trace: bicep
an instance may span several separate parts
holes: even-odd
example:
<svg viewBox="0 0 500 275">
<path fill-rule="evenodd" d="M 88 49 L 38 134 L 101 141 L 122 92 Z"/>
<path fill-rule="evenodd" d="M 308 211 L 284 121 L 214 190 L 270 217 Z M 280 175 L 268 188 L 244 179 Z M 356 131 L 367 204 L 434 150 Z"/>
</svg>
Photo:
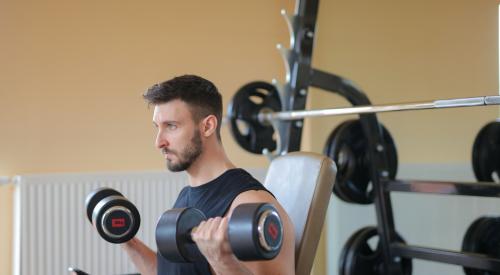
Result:
<svg viewBox="0 0 500 275">
<path fill-rule="evenodd" d="M 295 234 L 293 225 L 288 215 L 284 209 L 274 197 L 269 193 L 265 191 L 247 191 L 240 194 L 233 202 L 227 216 L 231 216 L 232 212 L 238 205 L 246 203 L 259 203 L 259 202 L 272 204 L 277 210 L 281 218 L 283 226 L 283 241 L 281 249 L 278 255 L 273 260 L 268 260 L 245 262 L 240 262 L 243 264 L 255 274 L 294 274 L 295 264 Z"/>
</svg>

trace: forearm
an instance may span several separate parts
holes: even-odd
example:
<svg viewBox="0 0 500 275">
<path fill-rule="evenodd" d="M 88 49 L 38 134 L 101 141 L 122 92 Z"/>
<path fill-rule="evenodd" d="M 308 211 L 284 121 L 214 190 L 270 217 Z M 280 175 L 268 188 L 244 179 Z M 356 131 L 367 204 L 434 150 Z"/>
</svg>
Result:
<svg viewBox="0 0 500 275">
<path fill-rule="evenodd" d="M 226 257 L 217 261 L 213 260 L 212 261 L 208 260 L 214 274 L 219 275 L 229 274 L 234 275 L 253 275 L 253 272 L 240 262 L 238 261 L 234 255 L 230 255 L 232 256 Z"/>
<path fill-rule="evenodd" d="M 153 251 L 138 239 L 134 238 L 129 241 L 121 245 L 129 256 L 135 266 L 139 271 L 143 275 L 157 275 L 157 262 L 156 253 Z"/>
</svg>

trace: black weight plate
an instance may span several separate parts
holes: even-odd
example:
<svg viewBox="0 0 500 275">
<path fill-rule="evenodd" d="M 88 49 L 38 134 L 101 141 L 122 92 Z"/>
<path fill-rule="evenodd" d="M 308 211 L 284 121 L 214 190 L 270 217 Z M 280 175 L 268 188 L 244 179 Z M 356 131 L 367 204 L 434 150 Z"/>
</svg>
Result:
<svg viewBox="0 0 500 275">
<path fill-rule="evenodd" d="M 373 227 L 366 227 L 360 229 L 353 234 L 346 242 L 340 254 L 339 259 L 339 275 L 348 274 L 349 267 L 354 264 L 352 261 L 352 248 L 357 242 L 358 236 L 363 236 L 371 232 Z M 365 268 L 372 271 L 373 267 L 369 265 L 366 265 L 360 268 Z M 365 250 L 371 251 L 371 247 L 367 249 L 365 246 Z M 348 257 L 349 254 L 349 259 Z"/>
<path fill-rule="evenodd" d="M 472 155 L 472 161 L 474 173 L 478 181 L 483 181 L 494 182 L 492 175 L 495 171 L 499 177 L 500 175 L 500 121 L 495 121 L 487 124 L 480 130 L 474 141 Z"/>
<path fill-rule="evenodd" d="M 336 189 L 334 186 L 334 191 L 343 201 L 363 204 L 369 204 L 373 202 L 373 192 L 371 184 L 371 176 L 367 140 L 365 137 L 360 120 L 350 120 L 343 123 L 330 134 L 325 147 L 326 155 L 332 159 L 337 164 Z M 383 138 L 385 145 L 385 151 L 387 155 L 389 178 L 394 179 L 396 175 L 398 166 L 397 151 L 393 138 L 385 127 L 381 124 Z"/>
<path fill-rule="evenodd" d="M 463 240 L 462 247 L 462 251 L 484 254 L 496 258 L 500 258 L 500 218 L 496 217 L 480 217 L 471 224 L 467 230 Z M 464 267 L 465 274 L 470 275 L 498 275 L 500 272 L 494 272 Z"/>
<path fill-rule="evenodd" d="M 230 122 L 229 124 L 232 135 L 240 146 L 251 153 L 258 154 L 262 154 L 263 149 L 268 149 L 270 153 L 276 149 L 276 141 L 274 137 L 274 128 L 270 125 L 263 125 L 258 120 L 258 115 L 261 110 L 265 109 L 274 112 L 282 111 L 282 107 L 278 91 L 275 86 L 270 83 L 259 81 L 246 84 L 237 91 L 228 106 L 228 115 Z"/>
<path fill-rule="evenodd" d="M 334 141 L 339 135 L 339 131 L 340 133 L 344 128 L 346 124 L 352 123 L 352 120 L 348 120 L 343 122 L 336 127 L 329 136 L 326 142 L 323 152 L 324 155 L 328 156 L 333 159 L 332 154 L 333 156 L 332 145 Z M 348 151 L 344 151 L 338 158 L 338 165 L 336 162 L 337 168 L 343 170 L 347 170 L 351 169 L 354 165 L 354 158 L 345 158 L 347 157 L 345 153 L 351 153 Z M 333 189 L 333 193 L 339 198 L 344 201 L 353 203 L 350 198 L 343 194 L 341 190 L 341 185 L 334 183 Z M 337 166 L 341 166 L 340 168 Z M 337 182 L 337 178 L 335 181 Z"/>
<path fill-rule="evenodd" d="M 94 190 L 88 194 L 85 200 L 85 205 L 87 216 L 90 222 L 92 222 L 92 213 L 97 203 L 103 199 L 110 196 L 123 196 L 121 193 L 113 189 L 105 187 L 101 187 L 103 188 L 98 188 Z"/>
<path fill-rule="evenodd" d="M 267 260 L 275 258 L 281 250 L 283 234 L 283 227 L 281 219 L 278 214 L 277 210 L 271 204 L 265 203 L 251 203 L 239 205 L 235 208 L 231 216 L 228 227 L 229 242 L 230 242 L 233 252 L 238 259 L 247 261 L 262 260 Z"/>
<path fill-rule="evenodd" d="M 92 213 L 92 222 L 103 239 L 112 243 L 123 243 L 128 241 L 133 238 L 139 229 L 141 220 L 140 215 L 135 205 L 121 195 L 109 196 L 103 199 L 97 204 Z M 123 226 L 124 231 L 120 228 L 117 232 L 112 229 L 112 223 L 108 223 L 104 216 L 108 210 L 115 213 L 115 209 L 125 209 L 130 215 L 125 221 L 121 221 L 119 227 Z M 110 234 L 118 234 L 114 236 Z M 122 219 L 125 216 L 121 215 Z M 122 210 L 118 212 L 123 212 Z"/>
<path fill-rule="evenodd" d="M 203 221 L 207 219 L 203 212 L 195 208 L 173 208 L 163 213 L 157 224 L 155 234 L 158 251 L 165 259 L 174 262 L 193 262 L 203 258 L 203 256 L 191 238 L 191 232 L 193 228 L 199 225 Z"/>
<path fill-rule="evenodd" d="M 468 252 L 473 252 L 475 251 L 478 237 L 477 233 L 477 229 L 481 223 L 488 219 L 487 217 L 481 217 L 477 219 L 476 219 L 467 229 L 462 242 L 462 250 Z"/>
<path fill-rule="evenodd" d="M 376 227 L 370 226 L 368 227 L 364 227 L 357 231 L 348 239 L 341 252 L 339 260 L 339 275 L 382 275 L 386 274 L 383 268 L 383 255 L 380 246 L 380 240 L 375 247 L 370 246 L 370 240 L 378 235 Z M 402 258 L 400 262 L 401 264 L 401 270 L 403 275 L 408 275 L 412 273 L 412 259 Z M 398 235 L 397 237 L 398 241 L 404 243 L 404 240 Z"/>
<path fill-rule="evenodd" d="M 491 256 L 494 258 L 500 258 L 500 217 L 491 217 L 488 221 L 482 230 L 483 232 L 482 238 L 484 246 L 479 248 L 479 252 L 481 252 Z M 499 273 L 496 274 L 500 274 L 500 271 Z"/>
<path fill-rule="evenodd" d="M 369 167 L 366 166 L 366 142 L 358 140 L 361 138 L 355 136 L 351 137 L 353 126 L 358 120 L 349 120 L 344 122 L 334 130 L 328 139 L 330 144 L 326 146 L 330 149 L 327 156 L 333 159 L 337 166 L 337 171 L 336 182 L 334 186 L 334 193 L 346 202 L 367 204 L 372 203 L 371 194 L 368 194 L 369 197 L 360 198 L 356 199 L 349 185 L 360 188 L 367 188 L 370 181 Z M 353 185 L 354 182 L 359 184 L 357 186 Z M 354 192 L 360 193 L 359 190 L 354 190 Z M 358 149 L 354 148 L 357 143 Z M 362 195 L 366 191 L 361 191 Z"/>
</svg>

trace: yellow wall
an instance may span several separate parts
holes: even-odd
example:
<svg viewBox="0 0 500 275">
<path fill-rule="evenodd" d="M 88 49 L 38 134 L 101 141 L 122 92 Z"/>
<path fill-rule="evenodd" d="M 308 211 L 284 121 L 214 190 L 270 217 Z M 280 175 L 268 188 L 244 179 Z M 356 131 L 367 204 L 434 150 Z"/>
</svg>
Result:
<svg viewBox="0 0 500 275">
<path fill-rule="evenodd" d="M 279 13 L 281 7 L 293 10 L 294 1 L 279 0 L 237 1 L 61 1 L 21 1 L 5 0 L 0 5 L 0 84 L 0 176 L 33 173 L 163 169 L 163 164 L 153 145 L 153 129 L 151 125 L 151 111 L 146 108 L 140 97 L 142 91 L 151 84 L 179 74 L 194 73 L 206 76 L 218 85 L 225 98 L 225 104 L 237 88 L 248 81 L 259 79 L 283 78 L 283 65 L 274 45 L 289 41 L 286 26 Z M 320 6 L 316 44 L 313 61 L 314 67 L 344 76 L 356 82 L 376 104 L 454 97 L 464 97 L 498 93 L 497 0 L 478 1 L 474 0 L 372 1 L 322 0 Z M 469 162 L 472 140 L 481 126 L 498 115 L 498 107 L 461 109 L 383 114 L 379 116 L 396 139 L 400 162 Z M 2 220 L 0 228 L 0 274 L 9 274 L 11 266 L 11 224 L 12 186 L 0 187 L 0 205 Z M 342 118 L 322 118 L 307 121 L 303 149 L 321 152 L 328 133 Z M 222 137 L 231 156 L 239 166 L 261 166 L 268 163 L 264 158 L 246 153 L 235 144 L 225 128 Z M 308 105 L 312 108 L 346 106 L 346 102 L 335 95 L 316 91 L 311 93 Z"/>
<path fill-rule="evenodd" d="M 375 1 L 359 1 L 338 0 L 321 2 L 314 60 L 314 67 L 341 75 L 352 80 L 367 93 L 373 104 L 415 101 L 425 101 L 442 98 L 467 97 L 498 94 L 498 0 L 478 1 L 471 0 Z M 496 118 L 499 110 L 497 106 L 482 108 L 469 108 L 390 113 L 377 115 L 393 135 L 398 149 L 400 162 L 422 163 L 469 162 L 474 138 L 480 128 L 486 123 Z M 321 151 L 328 135 L 339 122 L 350 117 L 322 118 L 309 121 L 314 137 L 312 146 L 315 151 Z M 323 108 L 349 105 L 346 101 L 330 93 L 318 92 L 311 95 L 313 108 Z"/>
<path fill-rule="evenodd" d="M 280 8 L 290 4 L 283 1 L 149 1 L 145 3 L 134 1 L 51 1 L 3 1 L 0 11 L 0 34 L 2 41 L 0 48 L 0 80 L 2 97 L 0 101 L 0 124 L 2 132 L 0 147 L 0 175 L 74 171 L 162 169 L 163 165 L 153 145 L 153 128 L 151 122 L 151 111 L 147 109 L 140 96 L 148 86 L 176 75 L 187 73 L 201 74 L 214 81 L 223 93 L 226 103 L 232 94 L 243 84 L 254 79 L 270 80 L 274 77 L 283 78 L 284 70 L 278 53 L 275 49 L 275 43 L 287 41 L 288 35 L 285 23 L 279 14 Z M 226 131 L 223 138 L 239 165 L 248 166 L 261 165 L 263 157 L 253 157 L 237 147 Z"/>
</svg>

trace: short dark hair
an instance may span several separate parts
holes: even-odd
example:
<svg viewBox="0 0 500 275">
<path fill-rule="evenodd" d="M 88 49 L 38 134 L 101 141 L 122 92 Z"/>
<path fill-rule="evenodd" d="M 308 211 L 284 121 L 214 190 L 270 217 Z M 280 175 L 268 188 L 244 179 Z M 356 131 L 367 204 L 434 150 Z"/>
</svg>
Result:
<svg viewBox="0 0 500 275">
<path fill-rule="evenodd" d="M 217 88 L 212 82 L 199 76 L 193 75 L 182 75 L 152 86 L 143 95 L 144 99 L 150 104 L 156 105 L 169 102 L 176 99 L 182 100 L 190 106 L 190 111 L 195 122 L 197 122 L 209 115 L 215 115 L 218 123 L 216 131 L 218 140 L 220 140 L 220 130 L 222 122 L 222 97 Z"/>
</svg>

